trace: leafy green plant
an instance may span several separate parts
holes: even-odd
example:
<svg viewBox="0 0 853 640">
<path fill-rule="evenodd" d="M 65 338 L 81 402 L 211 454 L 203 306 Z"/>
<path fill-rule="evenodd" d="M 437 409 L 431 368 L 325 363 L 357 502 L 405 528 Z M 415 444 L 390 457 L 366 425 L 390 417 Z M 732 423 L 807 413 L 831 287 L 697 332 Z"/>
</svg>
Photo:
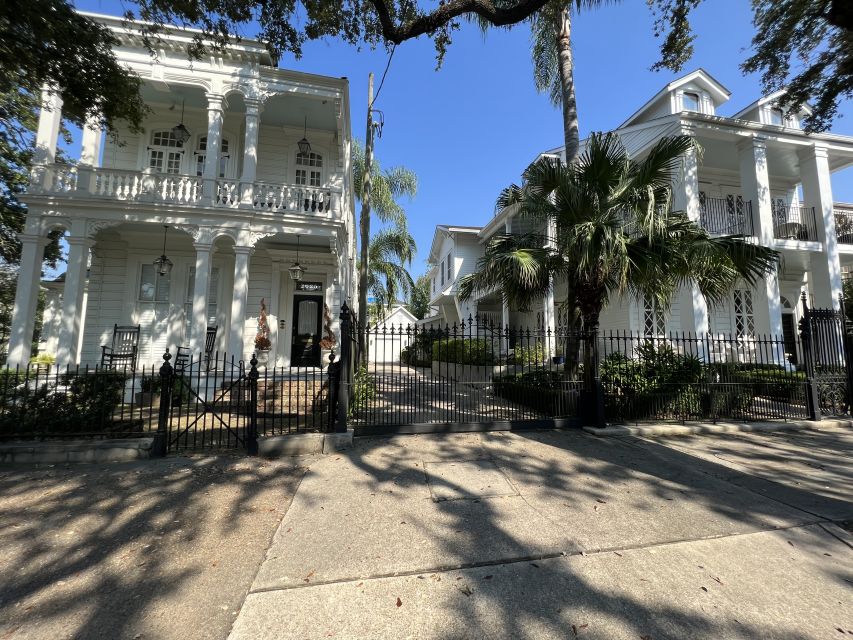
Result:
<svg viewBox="0 0 853 640">
<path fill-rule="evenodd" d="M 55 363 L 56 359 L 55 355 L 47 353 L 40 353 L 31 358 L 30 361 L 31 364 L 47 365 L 51 365 Z"/>
<path fill-rule="evenodd" d="M 539 342 L 523 346 L 517 345 L 514 349 L 513 357 L 516 364 L 531 365 L 542 364 L 546 358 L 544 345 Z"/>
<path fill-rule="evenodd" d="M 350 415 L 360 410 L 367 409 L 371 401 L 377 397 L 378 393 L 377 387 L 375 381 L 368 371 L 366 365 L 361 365 L 355 372 L 353 380 L 351 403 L 350 404 Z"/>
<path fill-rule="evenodd" d="M 467 365 L 484 366 L 491 365 L 497 363 L 497 358 L 490 341 L 483 339 L 452 339 L 448 340 L 437 340 L 432 345 L 432 360 Z"/>
<path fill-rule="evenodd" d="M 140 390 L 145 393 L 161 393 L 162 381 L 160 376 L 143 376 L 140 381 Z"/>
<path fill-rule="evenodd" d="M 522 373 L 499 376 L 494 379 L 494 394 L 510 401 L 523 405 L 552 417 L 576 415 L 580 388 L 580 383 L 566 380 L 561 372 L 544 369 L 540 369 Z"/>
</svg>

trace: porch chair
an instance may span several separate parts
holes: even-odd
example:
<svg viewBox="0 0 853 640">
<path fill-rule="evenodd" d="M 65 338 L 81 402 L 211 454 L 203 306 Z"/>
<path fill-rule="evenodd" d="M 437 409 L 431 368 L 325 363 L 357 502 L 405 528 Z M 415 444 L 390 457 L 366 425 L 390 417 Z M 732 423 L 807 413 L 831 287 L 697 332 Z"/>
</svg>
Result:
<svg viewBox="0 0 853 640">
<path fill-rule="evenodd" d="M 206 369 L 209 370 L 215 344 L 215 340 L 218 330 L 218 326 L 207 326 L 206 335 L 203 355 L 205 360 Z M 176 352 L 174 367 L 176 372 L 182 375 L 190 361 L 191 353 L 190 347 L 182 346 L 178 346 Z"/>
<path fill-rule="evenodd" d="M 101 346 L 102 351 L 101 366 L 107 366 L 113 368 L 118 364 L 130 365 L 132 369 L 136 368 L 140 330 L 140 326 L 120 326 L 115 323 L 111 344 L 110 346 L 104 345 Z"/>
</svg>

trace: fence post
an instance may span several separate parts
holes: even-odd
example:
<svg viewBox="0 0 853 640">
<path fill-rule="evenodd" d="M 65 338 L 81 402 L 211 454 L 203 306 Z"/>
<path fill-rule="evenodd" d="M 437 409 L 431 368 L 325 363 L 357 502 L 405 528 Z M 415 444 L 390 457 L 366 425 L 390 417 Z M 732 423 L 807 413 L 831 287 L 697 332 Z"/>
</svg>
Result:
<svg viewBox="0 0 853 640">
<path fill-rule="evenodd" d="M 803 307 L 803 316 L 800 322 L 800 334 L 803 352 L 803 358 L 806 370 L 806 400 L 808 416 L 810 420 L 817 421 L 821 419 L 819 399 L 819 393 L 815 376 L 814 363 L 814 356 L 812 340 L 810 311 L 808 307 L 805 292 L 803 292 L 801 300 Z"/>
<path fill-rule="evenodd" d="M 339 373 L 338 378 L 337 409 L 335 432 L 346 432 L 350 400 L 350 386 L 352 378 L 352 346 L 353 340 L 352 331 L 353 325 L 351 312 L 345 301 L 341 308 L 340 316 L 341 336 L 341 352 L 338 364 Z"/>
<path fill-rule="evenodd" d="M 591 421 L 593 426 L 597 428 L 601 428 L 605 427 L 605 401 L 603 384 L 601 380 L 599 350 L 598 345 L 599 331 L 597 323 L 593 328 L 590 334 L 590 347 L 592 350 L 590 361 L 592 367 L 591 376 L 593 386 L 592 391 Z"/>
<path fill-rule="evenodd" d="M 164 457 L 168 451 L 169 423 L 171 411 L 171 402 L 174 379 L 174 371 L 170 361 L 172 357 L 167 347 L 163 357 L 164 361 L 159 370 L 161 386 L 161 396 L 158 417 L 158 426 L 155 435 L 151 453 L 152 457 Z"/>
<path fill-rule="evenodd" d="M 329 432 L 346 432 L 345 412 L 343 413 L 344 419 L 342 426 L 340 423 L 341 414 L 339 410 L 341 377 L 341 364 L 340 360 L 336 360 L 336 355 L 333 350 L 329 356 L 328 376 L 329 380 L 329 420 L 327 428 Z"/>
<path fill-rule="evenodd" d="M 246 447 L 248 455 L 258 455 L 258 427 L 257 423 L 258 415 L 257 405 L 258 399 L 258 385 L 259 373 L 257 367 L 258 361 L 254 352 L 250 361 L 250 370 L 247 376 L 249 388 L 249 423 L 247 427 L 246 438 Z"/>
</svg>

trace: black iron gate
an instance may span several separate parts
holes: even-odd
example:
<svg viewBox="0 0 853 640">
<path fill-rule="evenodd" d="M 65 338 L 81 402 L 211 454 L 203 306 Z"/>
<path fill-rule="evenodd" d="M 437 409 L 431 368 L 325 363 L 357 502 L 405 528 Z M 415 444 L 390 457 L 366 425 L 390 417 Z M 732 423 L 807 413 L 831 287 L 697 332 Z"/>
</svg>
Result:
<svg viewBox="0 0 853 640">
<path fill-rule="evenodd" d="M 811 418 L 818 419 L 822 416 L 851 416 L 851 395 L 853 376 L 853 331 L 844 311 L 844 299 L 840 300 L 840 309 L 817 309 L 808 307 L 805 292 L 802 297 L 803 316 L 800 322 L 800 331 L 804 365 L 810 388 L 809 398 Z"/>
</svg>

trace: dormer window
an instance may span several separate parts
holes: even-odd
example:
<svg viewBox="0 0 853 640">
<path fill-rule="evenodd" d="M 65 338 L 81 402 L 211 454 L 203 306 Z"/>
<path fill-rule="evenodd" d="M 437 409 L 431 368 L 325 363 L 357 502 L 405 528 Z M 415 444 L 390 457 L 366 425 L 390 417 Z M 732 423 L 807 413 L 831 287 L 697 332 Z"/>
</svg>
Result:
<svg viewBox="0 0 853 640">
<path fill-rule="evenodd" d="M 682 98 L 682 106 L 683 110 L 687 111 L 700 112 L 700 101 L 699 94 L 691 92 L 684 92 Z"/>
<path fill-rule="evenodd" d="M 770 124 L 780 126 L 785 126 L 785 118 L 784 114 L 782 110 L 778 108 L 772 108 L 769 110 L 770 118 Z"/>
</svg>

